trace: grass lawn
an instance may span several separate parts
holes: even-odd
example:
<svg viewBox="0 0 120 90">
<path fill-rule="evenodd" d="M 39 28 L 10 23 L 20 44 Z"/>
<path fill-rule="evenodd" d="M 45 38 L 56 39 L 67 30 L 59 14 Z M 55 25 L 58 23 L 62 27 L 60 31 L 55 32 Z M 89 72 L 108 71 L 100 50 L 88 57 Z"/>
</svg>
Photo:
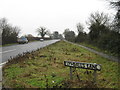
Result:
<svg viewBox="0 0 120 90">
<path fill-rule="evenodd" d="M 84 43 L 78 43 L 78 44 L 88 47 L 97 51 L 102 52 L 109 55 L 117 57 L 119 57 L 119 55 L 114 53 L 111 53 L 111 52 L 107 50 L 99 49 L 98 47 L 91 44 L 89 44 L 82 42 Z"/>
<path fill-rule="evenodd" d="M 6 87 L 11 88 L 9 87 L 16 88 L 118 88 L 118 77 L 120 77 L 120 75 L 118 72 L 118 63 L 111 61 L 91 52 L 76 45 L 71 44 L 64 41 L 61 41 L 31 53 L 27 53 L 25 56 L 14 59 L 12 62 L 10 62 L 3 67 L 3 86 Z M 73 75 L 73 80 L 70 80 L 69 73 L 69 67 L 64 66 L 63 62 L 65 61 L 76 61 L 81 62 L 94 63 L 101 64 L 102 66 L 102 70 L 97 72 L 97 84 L 95 85 L 93 85 L 93 72 L 92 70 L 78 69 L 74 70 Z M 19 63 L 17 62 L 18 60 L 19 62 Z"/>
</svg>

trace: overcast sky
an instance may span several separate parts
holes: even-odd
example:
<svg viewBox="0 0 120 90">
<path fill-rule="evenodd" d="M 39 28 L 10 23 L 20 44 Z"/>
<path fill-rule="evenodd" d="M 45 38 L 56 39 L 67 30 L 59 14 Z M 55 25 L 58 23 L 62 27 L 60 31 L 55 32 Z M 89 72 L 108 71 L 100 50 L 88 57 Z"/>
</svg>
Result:
<svg viewBox="0 0 120 90">
<path fill-rule="evenodd" d="M 47 28 L 52 32 L 55 31 L 59 31 L 59 33 L 63 33 L 64 29 L 69 28 L 70 28 L 70 30 L 76 31 L 76 24 L 80 22 L 84 24 L 85 27 L 85 23 L 88 19 L 91 13 L 98 11 L 102 12 L 109 13 L 109 15 L 114 15 L 115 13 L 115 11 L 111 9 L 110 10 L 109 3 L 105 1 L 107 0 L 0 0 L 0 18 L 4 18 L 3 17 L 7 18 L 9 23 L 10 23 L 14 26 L 19 26 L 21 29 L 21 35 L 27 34 L 31 34 L 35 36 L 37 35 L 36 30 L 38 27 L 43 26 Z"/>
</svg>

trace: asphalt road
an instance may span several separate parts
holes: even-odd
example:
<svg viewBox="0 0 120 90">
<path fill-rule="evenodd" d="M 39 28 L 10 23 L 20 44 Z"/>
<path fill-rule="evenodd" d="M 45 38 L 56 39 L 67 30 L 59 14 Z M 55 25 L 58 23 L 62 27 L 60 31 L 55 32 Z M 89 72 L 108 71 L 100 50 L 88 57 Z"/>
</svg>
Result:
<svg viewBox="0 0 120 90">
<path fill-rule="evenodd" d="M 10 46 L 0 47 L 0 51 L 1 57 L 0 55 L 0 60 L 2 60 L 0 63 L 0 64 L 5 62 L 9 59 L 11 58 L 9 57 L 14 57 L 19 54 L 23 54 L 23 52 L 28 52 L 29 51 L 30 52 L 39 49 L 37 48 L 41 48 L 54 43 L 60 40 L 48 40 L 46 41 L 41 41 L 43 42 L 40 41 L 30 42 L 27 44 L 18 44 Z"/>
<path fill-rule="evenodd" d="M 29 52 L 37 50 L 39 48 L 41 48 L 47 46 L 56 42 L 60 40 L 48 40 L 46 41 L 41 41 L 43 42 L 40 41 L 30 42 L 27 44 L 17 44 L 9 46 L 1 47 L 0 48 L 0 90 L 1 90 L 2 86 L 2 65 L 4 65 L 8 60 L 9 59 L 11 58 L 9 57 L 14 57 L 19 54 L 23 54 L 23 52 Z"/>
</svg>

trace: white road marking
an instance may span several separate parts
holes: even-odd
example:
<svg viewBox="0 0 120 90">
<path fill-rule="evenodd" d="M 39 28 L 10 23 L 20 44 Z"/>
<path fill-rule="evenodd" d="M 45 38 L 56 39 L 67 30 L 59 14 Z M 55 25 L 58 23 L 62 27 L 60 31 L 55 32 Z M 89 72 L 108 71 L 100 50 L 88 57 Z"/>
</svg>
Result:
<svg viewBox="0 0 120 90">
<path fill-rule="evenodd" d="M 2 69 L 2 66 L 8 62 L 7 60 L 6 62 L 2 63 L 0 63 L 0 69 Z"/>
<path fill-rule="evenodd" d="M 14 50 L 10 50 L 1 52 L 0 53 L 5 53 L 13 51 L 17 50 L 16 49 L 12 49 Z"/>
<path fill-rule="evenodd" d="M 3 63 L 0 63 L 0 67 L 1 66 L 7 63 L 7 61 Z"/>
</svg>

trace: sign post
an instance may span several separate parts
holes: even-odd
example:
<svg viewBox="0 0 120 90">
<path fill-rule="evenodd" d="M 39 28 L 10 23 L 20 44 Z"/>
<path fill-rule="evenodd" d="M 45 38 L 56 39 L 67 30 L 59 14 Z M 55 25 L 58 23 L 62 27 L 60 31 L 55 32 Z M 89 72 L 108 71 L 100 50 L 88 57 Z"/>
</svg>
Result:
<svg viewBox="0 0 120 90">
<path fill-rule="evenodd" d="M 94 84 L 96 84 L 96 80 L 97 76 L 96 70 L 94 70 L 93 75 L 94 76 L 93 80 Z"/>
<path fill-rule="evenodd" d="M 80 68 L 85 69 L 94 70 L 93 75 L 94 75 L 94 79 L 93 80 L 95 84 L 96 82 L 97 75 L 96 71 L 100 71 L 101 69 L 101 65 L 94 63 L 85 63 L 81 62 L 69 61 L 64 61 L 64 65 L 70 67 L 70 79 L 74 78 L 72 76 L 72 68 Z"/>
<path fill-rule="evenodd" d="M 73 69 L 72 71 L 72 67 L 70 67 L 70 79 L 72 80 L 73 79 L 72 75 Z"/>
</svg>

